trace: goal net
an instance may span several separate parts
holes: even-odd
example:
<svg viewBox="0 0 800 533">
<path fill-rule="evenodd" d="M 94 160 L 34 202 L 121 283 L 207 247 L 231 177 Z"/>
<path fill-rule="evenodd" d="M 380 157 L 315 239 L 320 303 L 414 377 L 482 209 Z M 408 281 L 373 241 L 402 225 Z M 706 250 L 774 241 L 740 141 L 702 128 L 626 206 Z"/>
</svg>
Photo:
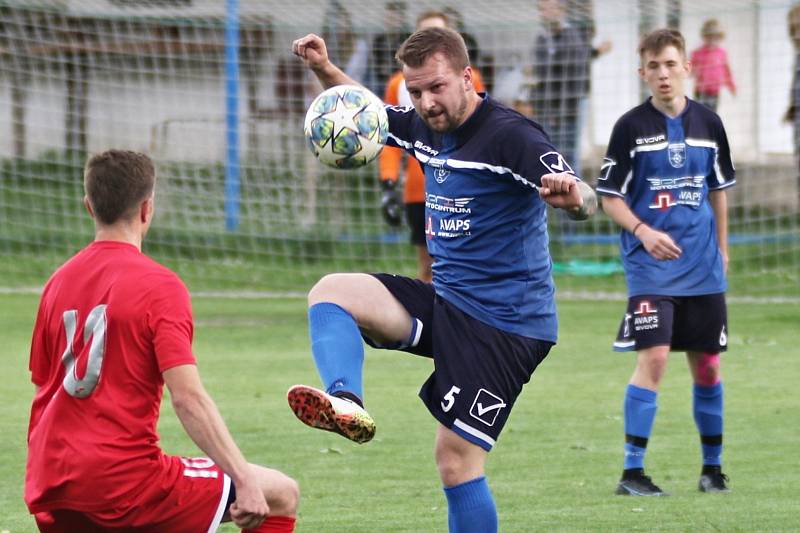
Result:
<svg viewBox="0 0 800 533">
<path fill-rule="evenodd" d="M 668 25 L 682 30 L 690 52 L 701 46 L 711 18 L 727 56 L 735 85 L 723 84 L 715 105 L 726 127 L 737 168 L 737 186 L 727 191 L 730 210 L 730 292 L 740 297 L 800 299 L 800 194 L 793 122 L 785 117 L 791 103 L 796 54 L 788 29 L 791 1 L 732 0 L 689 3 L 678 0 L 528 0 L 379 2 L 357 0 L 0 0 L 0 285 L 9 288 L 40 287 L 54 268 L 92 239 L 92 226 L 82 207 L 82 168 L 87 155 L 113 147 L 146 151 L 157 163 L 156 217 L 144 251 L 178 272 L 194 291 L 263 292 L 304 292 L 324 273 L 336 271 L 390 271 L 414 276 L 417 252 L 409 243 L 408 227 L 388 227 L 381 215 L 377 163 L 355 171 L 335 171 L 319 165 L 305 145 L 301 127 L 307 105 L 321 89 L 289 50 L 293 39 L 313 31 L 326 37 L 332 59 L 380 96 L 395 66 L 390 58 L 424 10 L 443 10 L 471 47 L 471 59 L 491 95 L 546 124 L 556 115 L 569 118 L 567 128 L 550 134 L 590 184 L 595 184 L 611 129 L 620 115 L 643 100 L 647 92 L 637 75 L 637 45 L 641 32 Z M 586 223 L 573 223 L 551 210 L 549 220 L 555 277 L 560 291 L 593 296 L 625 293 L 616 227 L 603 213 Z M 543 10 L 551 2 L 563 9 L 563 20 L 592 46 L 585 67 L 544 72 L 542 65 L 558 43 L 543 35 L 549 24 Z M 563 77 L 554 85 L 568 104 L 554 111 L 536 98 L 547 75 Z M 699 78 L 690 78 L 686 93 L 693 96 Z"/>
</svg>

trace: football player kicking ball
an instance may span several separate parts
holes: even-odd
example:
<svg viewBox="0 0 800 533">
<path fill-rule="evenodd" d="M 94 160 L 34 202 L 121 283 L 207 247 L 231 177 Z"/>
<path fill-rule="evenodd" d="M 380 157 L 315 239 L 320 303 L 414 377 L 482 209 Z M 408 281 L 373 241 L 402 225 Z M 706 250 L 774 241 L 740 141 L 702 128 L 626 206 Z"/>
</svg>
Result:
<svg viewBox="0 0 800 533">
<path fill-rule="evenodd" d="M 278 471 L 247 463 L 232 438 L 215 405 L 202 386 L 191 347 L 193 324 L 189 293 L 178 276 L 141 253 L 141 245 L 153 218 L 155 174 L 151 160 L 141 153 L 112 150 L 90 158 L 85 168 L 85 206 L 95 221 L 95 240 L 54 272 L 44 289 L 35 325 L 30 356 L 30 368 L 36 389 L 29 426 L 25 500 L 41 532 L 58 533 L 117 531 L 186 532 L 215 531 L 221 521 L 230 521 L 250 532 L 288 533 L 293 531 L 299 495 L 296 482 Z M 176 413 L 190 437 L 210 458 L 189 458 L 164 455 L 158 444 L 156 426 L 165 382 Z"/>
<path fill-rule="evenodd" d="M 629 293 L 627 310 L 614 348 L 621 351 L 637 350 L 637 364 L 624 396 L 625 445 L 624 471 L 616 493 L 620 494 L 657 496 L 666 494 L 643 473 L 644 456 L 656 413 L 658 390 L 670 350 L 686 352 L 693 381 L 694 416 L 700 435 L 703 465 L 698 488 L 705 492 L 728 492 L 727 478 L 721 471 L 723 423 L 723 388 L 720 379 L 720 354 L 727 345 L 727 322 L 725 296 L 728 255 L 726 189 L 736 183 L 727 138 L 721 120 L 712 110 L 685 97 L 684 84 L 690 70 L 681 33 L 663 28 L 644 36 L 640 46 L 640 76 L 648 85 L 653 96 L 621 117 L 614 127 L 597 189 L 606 213 L 622 227 L 621 251 Z"/>
<path fill-rule="evenodd" d="M 288 400 L 297 417 L 310 426 L 336 432 L 359 443 L 372 439 L 376 425 L 363 407 L 362 370 L 364 351 L 361 335 L 371 346 L 405 351 L 433 359 L 434 370 L 419 394 L 438 423 L 434 454 L 448 503 L 449 531 L 491 533 L 498 528 L 495 504 L 484 475 L 484 464 L 522 388 L 556 341 L 556 313 L 546 226 L 546 205 L 562 208 L 579 220 L 587 217 L 596 210 L 596 197 L 589 186 L 579 181 L 538 125 L 473 89 L 473 77 L 463 39 L 458 33 L 442 27 L 415 31 L 396 52 L 414 108 L 387 107 L 391 144 L 409 152 L 424 166 L 428 247 L 433 259 L 433 284 L 389 274 L 331 274 L 321 279 L 309 292 L 309 322 L 312 350 L 325 390 L 299 385 L 289 389 Z M 312 34 L 293 42 L 293 52 L 303 58 L 325 87 L 353 82 L 329 61 L 324 41 Z"/>
</svg>

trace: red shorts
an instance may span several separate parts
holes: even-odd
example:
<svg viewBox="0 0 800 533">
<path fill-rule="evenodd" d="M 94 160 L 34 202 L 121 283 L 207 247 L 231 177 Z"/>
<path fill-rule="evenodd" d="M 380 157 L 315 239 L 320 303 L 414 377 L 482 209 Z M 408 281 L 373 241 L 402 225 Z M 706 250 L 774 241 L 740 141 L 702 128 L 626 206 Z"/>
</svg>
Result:
<svg viewBox="0 0 800 533">
<path fill-rule="evenodd" d="M 92 512 L 83 512 L 68 510 L 57 510 L 34 514 L 39 531 L 47 533 L 97 533 L 109 531 L 120 533 L 192 533 L 216 531 L 226 510 L 230 487 L 230 478 L 208 458 L 178 458 L 183 464 L 183 475 L 179 477 L 167 494 L 159 493 L 158 497 L 148 494 L 121 514 L 119 510 Z M 158 485 L 155 479 L 153 485 Z"/>
</svg>

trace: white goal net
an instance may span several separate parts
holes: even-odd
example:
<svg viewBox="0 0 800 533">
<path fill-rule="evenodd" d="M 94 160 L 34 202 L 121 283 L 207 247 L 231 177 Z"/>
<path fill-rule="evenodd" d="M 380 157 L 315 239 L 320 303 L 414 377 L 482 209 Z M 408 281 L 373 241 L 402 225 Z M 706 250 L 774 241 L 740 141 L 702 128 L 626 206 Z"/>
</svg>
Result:
<svg viewBox="0 0 800 533">
<path fill-rule="evenodd" d="M 689 53 L 701 46 L 711 18 L 727 54 L 734 84 L 723 84 L 716 106 L 727 130 L 737 168 L 737 186 L 729 190 L 731 259 L 730 290 L 733 295 L 762 298 L 800 298 L 800 209 L 794 125 L 784 117 L 791 104 L 796 55 L 788 30 L 790 1 L 566 0 L 563 19 L 592 45 L 583 80 L 575 67 L 548 74 L 541 67 L 552 40 L 540 39 L 547 26 L 539 3 L 530 0 L 377 2 L 350 0 L 0 0 L 0 286 L 40 287 L 52 270 L 91 239 L 91 224 L 82 207 L 82 168 L 86 155 L 115 147 L 148 152 L 158 165 L 157 214 L 144 250 L 179 273 L 194 291 L 304 292 L 324 273 L 335 271 L 392 271 L 414 276 L 416 256 L 405 227 L 392 228 L 382 220 L 377 163 L 356 171 L 333 171 L 320 165 L 306 148 L 301 128 L 306 106 L 320 90 L 290 51 L 291 40 L 312 31 L 326 36 L 332 58 L 380 96 L 395 66 L 390 60 L 396 46 L 426 10 L 442 10 L 470 43 L 472 60 L 490 94 L 545 123 L 548 107 L 535 99 L 547 75 L 564 77 L 555 86 L 570 103 L 556 112 L 571 116 L 565 137 L 553 136 L 591 185 L 595 183 L 612 126 L 620 115 L 644 99 L 645 89 L 637 76 L 639 34 L 668 24 L 684 32 Z M 551 212 L 550 229 L 558 289 L 596 295 L 625 293 L 618 252 L 618 230 L 602 213 L 588 223 L 570 223 Z M 694 95 L 698 78 L 690 79 L 687 94 Z"/>
</svg>

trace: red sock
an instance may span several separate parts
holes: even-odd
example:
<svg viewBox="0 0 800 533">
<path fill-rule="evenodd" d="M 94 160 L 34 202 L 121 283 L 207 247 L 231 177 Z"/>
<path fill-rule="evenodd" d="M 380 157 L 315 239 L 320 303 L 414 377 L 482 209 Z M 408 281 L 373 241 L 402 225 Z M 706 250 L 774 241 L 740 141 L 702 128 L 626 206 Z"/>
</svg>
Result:
<svg viewBox="0 0 800 533">
<path fill-rule="evenodd" d="M 293 533 L 295 525 L 296 519 L 295 517 L 281 516 L 269 516 L 262 524 L 260 527 L 253 529 L 248 529 L 242 530 L 242 533 Z"/>
</svg>

